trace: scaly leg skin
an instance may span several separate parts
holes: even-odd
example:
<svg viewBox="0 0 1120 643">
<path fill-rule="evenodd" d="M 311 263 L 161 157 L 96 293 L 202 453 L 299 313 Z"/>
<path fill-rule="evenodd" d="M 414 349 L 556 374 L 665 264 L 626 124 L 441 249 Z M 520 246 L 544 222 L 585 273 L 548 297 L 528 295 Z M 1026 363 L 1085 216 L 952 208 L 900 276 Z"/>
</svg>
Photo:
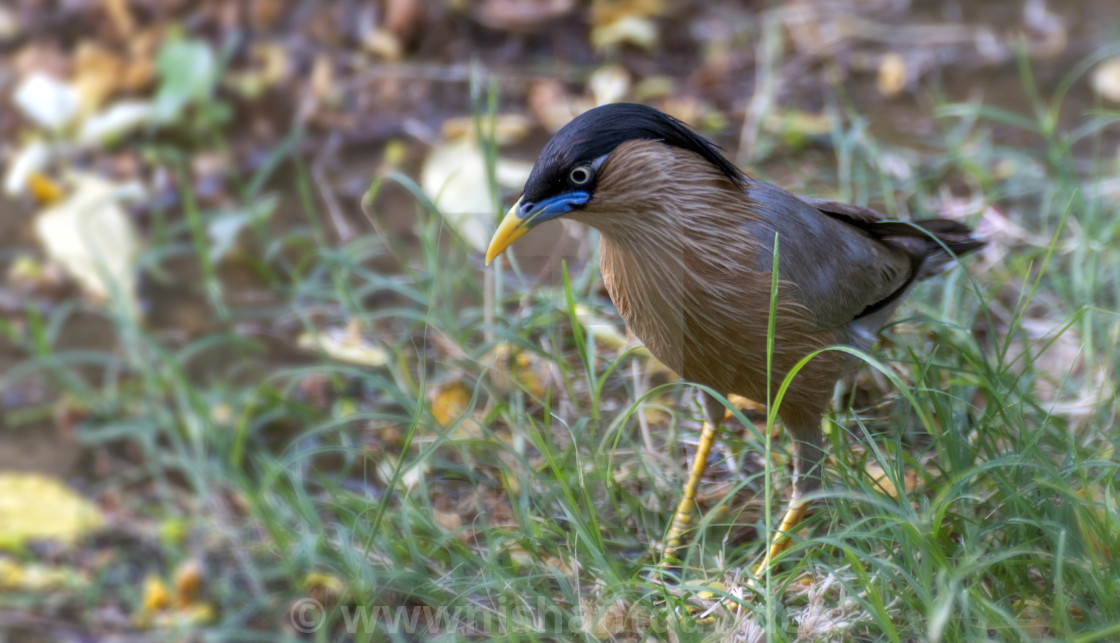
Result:
<svg viewBox="0 0 1120 643">
<path fill-rule="evenodd" d="M 807 512 L 808 503 L 799 502 L 789 507 L 778 528 L 775 536 L 765 556 L 751 571 L 751 575 L 755 578 L 762 578 L 768 568 L 776 557 L 787 549 L 790 544 L 792 531 L 800 524 Z"/>
<path fill-rule="evenodd" d="M 718 426 L 705 420 L 702 430 L 696 453 L 694 457 L 689 477 L 685 485 L 681 500 L 676 509 L 673 520 L 665 540 L 660 566 L 664 568 L 670 566 L 676 557 L 676 552 L 680 547 L 683 534 L 690 527 L 695 511 L 695 500 L 699 482 L 706 467 L 707 459 L 714 443 L 716 433 Z"/>
<path fill-rule="evenodd" d="M 825 459 L 825 453 L 819 415 L 805 414 L 798 416 L 788 412 L 789 417 L 784 418 L 792 441 L 794 473 L 793 487 L 790 503 L 765 556 L 751 571 L 752 578 L 749 585 L 757 588 L 756 581 L 764 577 L 769 567 L 773 565 L 774 559 L 789 547 L 793 532 L 805 517 L 809 507 L 809 501 L 804 497 L 819 488 L 821 483 L 821 467 Z"/>
</svg>

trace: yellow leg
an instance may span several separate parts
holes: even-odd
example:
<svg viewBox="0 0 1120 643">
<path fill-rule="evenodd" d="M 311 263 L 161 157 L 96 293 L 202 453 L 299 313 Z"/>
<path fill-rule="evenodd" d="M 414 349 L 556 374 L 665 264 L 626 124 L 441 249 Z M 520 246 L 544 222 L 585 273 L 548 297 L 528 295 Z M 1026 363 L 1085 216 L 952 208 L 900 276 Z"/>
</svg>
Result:
<svg viewBox="0 0 1120 643">
<path fill-rule="evenodd" d="M 807 513 L 808 503 L 794 499 L 782 520 L 766 555 L 762 561 L 752 569 L 752 575 L 757 578 L 761 578 L 776 557 L 788 548 L 792 532 L 799 524 Z"/>
<path fill-rule="evenodd" d="M 689 477 L 685 485 L 682 498 L 677 508 L 665 541 L 661 563 L 663 567 L 668 565 L 670 560 L 675 558 L 676 551 L 680 547 L 683 534 L 690 527 L 695 511 L 695 501 L 698 485 L 706 466 L 707 460 L 713 445 L 718 425 L 705 420 Z"/>
</svg>

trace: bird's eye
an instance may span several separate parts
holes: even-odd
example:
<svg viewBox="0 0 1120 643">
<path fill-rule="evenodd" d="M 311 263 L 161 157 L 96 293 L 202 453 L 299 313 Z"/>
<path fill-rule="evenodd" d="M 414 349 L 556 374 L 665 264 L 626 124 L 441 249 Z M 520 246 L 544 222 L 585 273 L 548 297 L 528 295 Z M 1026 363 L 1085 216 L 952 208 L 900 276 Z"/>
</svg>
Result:
<svg viewBox="0 0 1120 643">
<path fill-rule="evenodd" d="M 590 167 L 585 165 L 580 165 L 570 171 L 569 180 L 576 185 L 583 185 L 589 182 L 592 176 L 592 171 Z"/>
</svg>

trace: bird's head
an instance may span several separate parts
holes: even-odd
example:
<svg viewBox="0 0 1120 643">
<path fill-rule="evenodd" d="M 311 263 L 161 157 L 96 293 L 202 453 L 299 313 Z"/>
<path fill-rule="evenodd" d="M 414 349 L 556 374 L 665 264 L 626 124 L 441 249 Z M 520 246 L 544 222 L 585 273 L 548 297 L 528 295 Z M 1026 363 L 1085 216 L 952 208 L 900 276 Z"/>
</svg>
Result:
<svg viewBox="0 0 1120 643">
<path fill-rule="evenodd" d="M 616 203 L 642 195 L 606 194 L 596 189 L 609 190 L 610 186 L 600 185 L 599 179 L 606 165 L 625 148 L 624 143 L 639 140 L 652 141 L 695 153 L 698 162 L 709 164 L 737 185 L 741 185 L 744 177 L 740 170 L 724 157 L 715 145 L 695 133 L 680 121 L 653 108 L 639 104 L 619 103 L 601 106 L 585 112 L 563 127 L 545 146 L 534 165 L 521 196 L 508 212 L 493 236 L 486 257 L 487 264 L 537 224 L 572 213 L 595 212 L 597 204 L 608 201 Z"/>
</svg>

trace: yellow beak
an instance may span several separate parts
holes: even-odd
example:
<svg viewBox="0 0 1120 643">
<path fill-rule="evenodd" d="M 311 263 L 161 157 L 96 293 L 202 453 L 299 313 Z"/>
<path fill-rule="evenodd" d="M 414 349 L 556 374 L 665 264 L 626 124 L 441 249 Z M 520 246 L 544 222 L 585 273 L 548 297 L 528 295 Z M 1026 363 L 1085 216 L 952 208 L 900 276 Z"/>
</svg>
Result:
<svg viewBox="0 0 1120 643">
<path fill-rule="evenodd" d="M 520 218 L 516 214 L 521 203 L 520 197 L 506 214 L 494 234 L 488 248 L 486 255 L 487 266 L 493 259 L 504 251 L 529 230 L 530 226 L 526 224 L 527 220 Z"/>
</svg>

